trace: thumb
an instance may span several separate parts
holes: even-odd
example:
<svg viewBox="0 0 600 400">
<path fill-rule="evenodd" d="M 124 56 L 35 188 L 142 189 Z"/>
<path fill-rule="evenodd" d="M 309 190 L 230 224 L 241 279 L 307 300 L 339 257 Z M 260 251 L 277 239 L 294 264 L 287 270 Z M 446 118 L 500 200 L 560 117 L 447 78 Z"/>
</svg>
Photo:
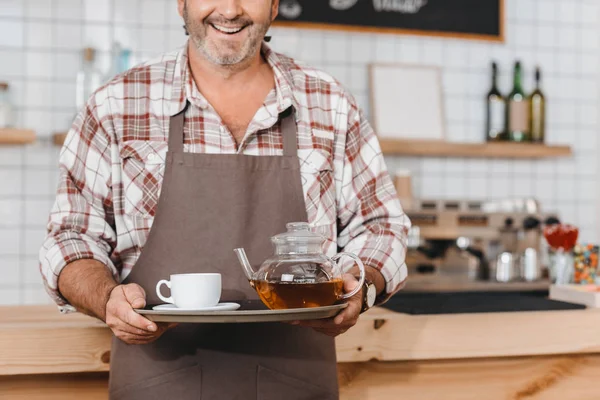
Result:
<svg viewBox="0 0 600 400">
<path fill-rule="evenodd" d="M 146 303 L 145 297 L 146 297 L 144 289 L 140 285 L 135 284 L 124 285 L 123 289 L 126 299 L 133 308 L 141 308 L 145 307 Z"/>
</svg>

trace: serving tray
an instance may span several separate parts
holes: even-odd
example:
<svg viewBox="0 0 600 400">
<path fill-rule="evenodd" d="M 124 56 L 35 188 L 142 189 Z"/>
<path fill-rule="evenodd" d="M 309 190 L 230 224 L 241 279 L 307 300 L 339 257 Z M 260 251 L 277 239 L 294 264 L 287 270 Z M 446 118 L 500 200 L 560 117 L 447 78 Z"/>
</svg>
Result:
<svg viewBox="0 0 600 400">
<path fill-rule="evenodd" d="M 260 301 L 237 301 L 241 306 L 238 310 L 232 311 L 178 311 L 174 312 L 170 310 L 152 310 L 152 305 L 143 309 L 136 309 L 135 311 L 150 320 L 157 322 L 201 323 L 241 323 L 264 322 L 281 322 L 301 320 L 310 320 L 331 318 L 347 307 L 346 303 L 323 307 L 274 310 L 267 309 Z"/>
</svg>

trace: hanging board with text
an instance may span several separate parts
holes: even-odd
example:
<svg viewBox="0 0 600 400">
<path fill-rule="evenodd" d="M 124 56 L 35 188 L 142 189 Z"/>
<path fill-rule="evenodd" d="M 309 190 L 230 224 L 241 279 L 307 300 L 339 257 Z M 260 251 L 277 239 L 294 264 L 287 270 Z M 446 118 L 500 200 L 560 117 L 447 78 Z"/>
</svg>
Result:
<svg viewBox="0 0 600 400">
<path fill-rule="evenodd" d="M 504 41 L 504 0 L 280 0 L 279 13 L 274 25 L 321 29 L 333 29 L 376 32 L 417 34 L 424 35 L 458 37 L 471 39 Z"/>
</svg>

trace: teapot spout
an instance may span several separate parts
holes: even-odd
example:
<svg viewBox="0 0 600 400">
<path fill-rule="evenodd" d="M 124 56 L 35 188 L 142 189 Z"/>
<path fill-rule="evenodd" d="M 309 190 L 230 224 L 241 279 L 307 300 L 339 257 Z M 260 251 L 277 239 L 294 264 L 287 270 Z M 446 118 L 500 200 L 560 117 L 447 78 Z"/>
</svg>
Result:
<svg viewBox="0 0 600 400">
<path fill-rule="evenodd" d="M 236 254 L 240 262 L 249 281 L 251 281 L 253 277 L 254 273 L 254 272 L 248 259 L 244 249 L 242 248 L 237 248 L 233 250 Z"/>
</svg>

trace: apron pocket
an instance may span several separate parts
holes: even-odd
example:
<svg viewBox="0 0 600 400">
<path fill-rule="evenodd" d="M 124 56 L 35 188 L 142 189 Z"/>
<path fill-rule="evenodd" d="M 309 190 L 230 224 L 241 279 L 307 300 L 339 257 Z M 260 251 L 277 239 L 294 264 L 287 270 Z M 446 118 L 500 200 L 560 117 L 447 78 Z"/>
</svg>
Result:
<svg viewBox="0 0 600 400">
<path fill-rule="evenodd" d="M 202 379 L 201 368 L 197 365 L 171 372 L 120 388 L 110 393 L 109 400 L 165 400 L 169 399 L 188 400 L 201 400 Z"/>
<path fill-rule="evenodd" d="M 334 394 L 330 391 L 294 377 L 288 376 L 264 367 L 258 366 L 257 392 L 257 400 L 281 400 L 283 397 L 286 400 L 339 400 L 338 395 Z"/>
</svg>

